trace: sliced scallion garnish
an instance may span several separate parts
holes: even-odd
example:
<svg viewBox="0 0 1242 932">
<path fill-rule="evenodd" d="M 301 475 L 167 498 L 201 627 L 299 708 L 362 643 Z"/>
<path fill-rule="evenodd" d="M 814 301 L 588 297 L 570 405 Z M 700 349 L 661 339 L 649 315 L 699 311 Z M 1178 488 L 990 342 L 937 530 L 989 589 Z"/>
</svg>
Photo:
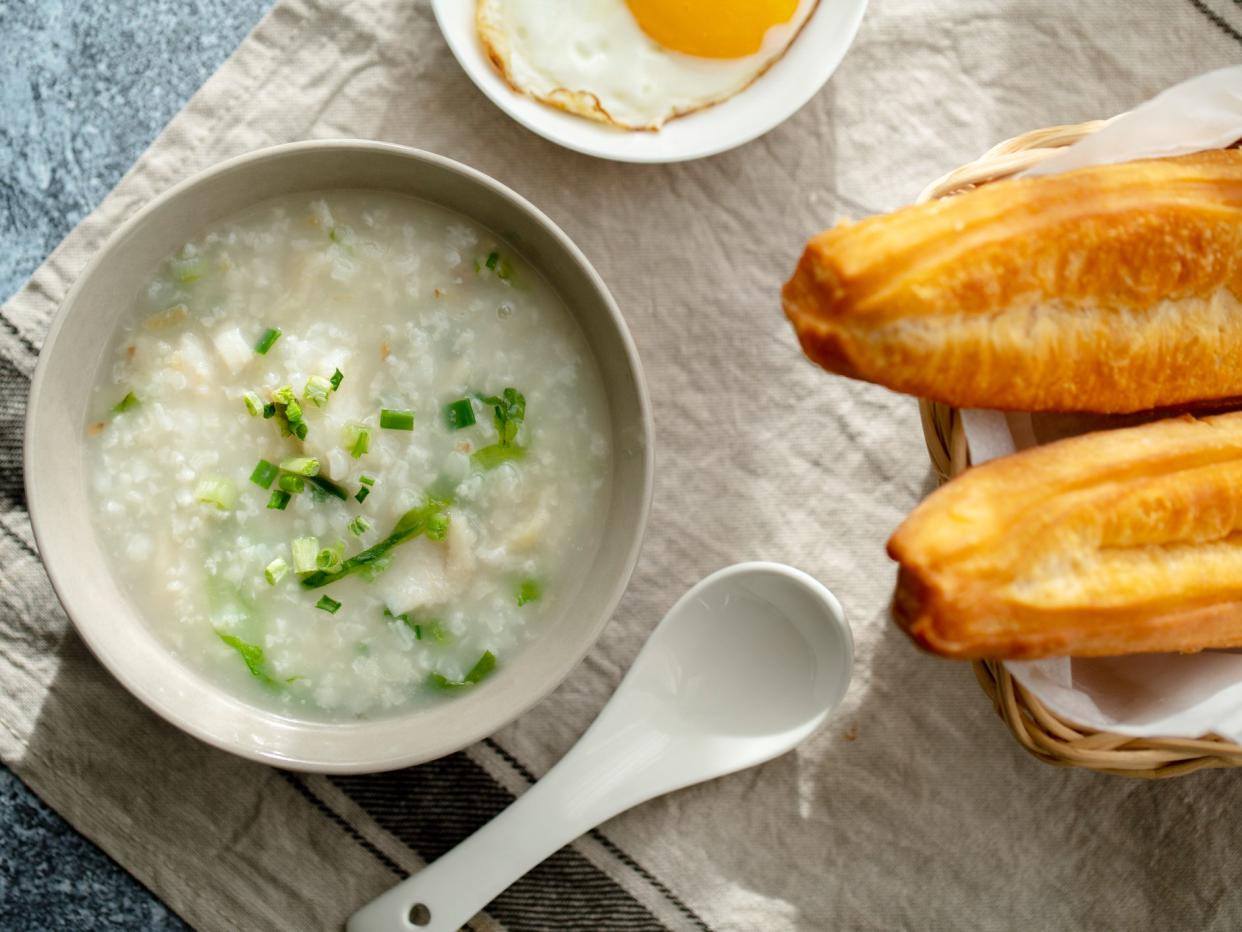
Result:
<svg viewBox="0 0 1242 932">
<path fill-rule="evenodd" d="M 476 418 L 471 400 L 467 397 L 447 404 L 444 411 L 446 425 L 450 431 L 456 431 L 476 424 Z"/>
<path fill-rule="evenodd" d="M 308 477 L 308 481 L 321 491 L 338 499 L 344 501 L 348 499 L 348 492 L 340 485 L 322 476 L 317 475 Z"/>
<path fill-rule="evenodd" d="M 244 403 L 248 412 L 252 416 L 258 416 L 263 412 L 264 408 L 262 400 L 255 392 L 248 391 L 243 394 Z"/>
<path fill-rule="evenodd" d="M 304 399 L 318 407 L 322 407 L 327 403 L 329 395 L 334 390 L 330 381 L 318 375 L 312 375 L 308 378 L 303 394 Z"/>
<path fill-rule="evenodd" d="M 307 588 L 316 588 L 327 585 L 352 573 L 368 571 L 372 567 L 385 566 L 391 552 L 395 547 L 420 535 L 425 535 L 434 540 L 443 540 L 449 525 L 449 517 L 446 511 L 447 503 L 429 498 L 423 504 L 406 512 L 396 524 L 392 532 L 380 542 L 344 561 L 335 572 L 316 572 L 302 579 L 301 584 Z"/>
<path fill-rule="evenodd" d="M 472 460 L 485 469 L 492 469 L 504 462 L 520 458 L 525 452 L 524 448 L 518 445 L 516 440 L 519 429 L 524 422 L 526 410 L 526 401 L 523 394 L 511 387 L 506 387 L 500 396 L 480 396 L 480 401 L 493 407 L 493 420 L 498 436 L 497 442 L 474 452 Z"/>
<path fill-rule="evenodd" d="M 299 476 L 313 477 L 318 474 L 320 467 L 319 461 L 312 457 L 296 457 L 281 461 L 280 469 Z"/>
<path fill-rule="evenodd" d="M 528 577 L 519 584 L 516 595 L 516 602 L 519 607 L 523 606 L 528 603 L 538 600 L 542 594 L 542 585 L 536 580 Z"/>
<path fill-rule="evenodd" d="M 266 355 L 281 336 L 282 332 L 279 328 L 268 328 L 262 335 L 255 346 L 255 352 L 261 355 Z"/>
<path fill-rule="evenodd" d="M 356 536 L 361 536 L 371 528 L 371 524 L 366 517 L 362 515 L 357 515 L 348 525 L 350 531 Z"/>
<path fill-rule="evenodd" d="M 375 478 L 364 474 L 359 477 L 360 487 L 358 491 L 354 496 L 356 501 L 360 503 L 364 502 L 367 497 L 370 493 L 371 489 L 375 482 Z"/>
<path fill-rule="evenodd" d="M 280 475 L 278 484 L 279 488 L 290 494 L 299 494 L 303 492 L 305 488 L 305 480 L 302 476 L 291 473 L 285 473 Z"/>
<path fill-rule="evenodd" d="M 275 586 L 286 574 L 289 569 L 288 565 L 283 558 L 277 557 L 270 562 L 265 568 L 264 573 L 265 578 L 269 585 Z"/>
<path fill-rule="evenodd" d="M 342 607 L 342 603 L 326 595 L 320 598 L 316 604 L 316 608 L 327 612 L 330 614 L 334 614 Z"/>
<path fill-rule="evenodd" d="M 338 541 L 335 545 L 320 549 L 316 556 L 316 569 L 328 573 L 333 573 L 340 569 L 344 559 L 345 541 Z"/>
<path fill-rule="evenodd" d="M 133 391 L 129 391 L 120 402 L 113 406 L 112 410 L 114 414 L 118 414 L 126 412 L 139 404 L 139 400 Z"/>
<path fill-rule="evenodd" d="M 414 424 L 414 412 L 406 410 L 380 409 L 380 427 L 384 429 L 393 430 L 412 431 Z"/>
<path fill-rule="evenodd" d="M 429 682 L 433 687 L 440 689 L 453 689 L 465 687 L 479 683 L 495 669 L 496 663 L 495 655 L 490 651 L 485 651 L 479 659 L 461 681 L 450 680 L 439 673 L 430 673 Z"/>
<path fill-rule="evenodd" d="M 271 419 L 277 412 L 277 406 L 273 403 L 268 403 L 262 406 L 262 415 L 264 419 Z"/>
<path fill-rule="evenodd" d="M 290 493 L 279 488 L 272 491 L 267 506 L 268 509 L 279 510 L 285 510 L 291 499 Z"/>
<path fill-rule="evenodd" d="M 198 482 L 195 488 L 195 498 L 200 502 L 213 505 L 220 510 L 225 511 L 229 510 L 235 505 L 238 493 L 235 484 L 227 478 L 220 476 L 203 476 Z"/>
<path fill-rule="evenodd" d="M 274 464 L 264 459 L 260 459 L 254 468 L 250 477 L 250 481 L 264 489 L 269 489 L 279 473 L 279 468 Z"/>
<path fill-rule="evenodd" d="M 316 567 L 316 561 L 319 551 L 319 543 L 317 538 L 313 536 L 304 536 L 292 540 L 290 546 L 293 568 L 296 573 L 312 573 Z"/>
<path fill-rule="evenodd" d="M 367 425 L 355 422 L 350 422 L 345 426 L 343 434 L 345 447 L 349 450 L 353 458 L 357 459 L 368 452 L 371 429 Z"/>
<path fill-rule="evenodd" d="M 332 387 L 332 391 L 337 391 L 343 379 L 343 374 L 339 368 L 335 368 L 333 375 L 330 377 L 329 381 Z"/>
</svg>

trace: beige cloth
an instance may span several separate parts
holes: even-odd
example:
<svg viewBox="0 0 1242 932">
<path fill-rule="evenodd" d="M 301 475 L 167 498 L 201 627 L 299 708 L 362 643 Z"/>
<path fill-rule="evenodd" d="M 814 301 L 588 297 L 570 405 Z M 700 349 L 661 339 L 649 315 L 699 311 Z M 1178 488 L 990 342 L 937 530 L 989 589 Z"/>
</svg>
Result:
<svg viewBox="0 0 1242 932">
<path fill-rule="evenodd" d="M 1242 804 L 1242 776 L 1216 771 L 1158 785 L 1052 769 L 1023 754 L 996 719 L 967 667 L 918 654 L 885 617 L 893 571 L 882 550 L 885 537 L 932 484 L 914 403 L 883 390 L 828 376 L 802 359 L 777 297 L 806 237 L 835 220 L 908 203 L 926 182 L 1004 138 L 1035 127 L 1111 115 L 1194 73 L 1240 60 L 1238 5 L 1216 0 L 1088 4 L 1059 0 L 874 0 L 855 46 L 830 84 L 790 121 L 750 146 L 696 163 L 648 167 L 607 163 L 560 149 L 517 126 L 473 88 L 442 42 L 427 4 L 411 0 L 283 0 L 190 102 L 103 204 L 76 229 L 6 308 L 0 351 L 27 375 L 50 316 L 75 275 L 121 218 L 186 175 L 256 146 L 311 137 L 359 136 L 415 145 L 464 161 L 502 180 L 543 208 L 583 248 L 616 294 L 644 359 L 657 421 L 658 481 L 648 540 L 628 594 L 597 647 L 554 695 L 489 742 L 445 762 L 379 780 L 290 777 L 209 749 L 158 720 L 124 692 L 85 651 L 55 604 L 36 560 L 24 511 L 0 515 L 5 579 L 0 601 L 0 755 L 43 797 L 197 927 L 211 930 L 336 929 L 347 914 L 528 784 L 519 763 L 540 774 L 564 753 L 602 705 L 660 615 L 701 575 L 737 559 L 784 560 L 819 577 L 841 597 L 858 638 L 854 685 L 837 717 L 799 751 L 760 768 L 677 793 L 620 816 L 475 924 L 480 928 L 700 928 L 737 929 L 1061 927 L 1235 928 L 1242 924 L 1242 898 L 1232 889 L 1242 864 L 1231 814 Z M 588 890 L 577 923 L 545 910 Z M 632 905 L 601 910 L 620 892 Z"/>
</svg>

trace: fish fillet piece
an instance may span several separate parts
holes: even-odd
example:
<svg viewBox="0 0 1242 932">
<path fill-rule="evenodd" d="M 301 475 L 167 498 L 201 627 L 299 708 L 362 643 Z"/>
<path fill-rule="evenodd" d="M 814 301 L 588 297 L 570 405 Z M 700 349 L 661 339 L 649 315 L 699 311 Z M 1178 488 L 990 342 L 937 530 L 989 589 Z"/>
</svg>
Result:
<svg viewBox="0 0 1242 932">
<path fill-rule="evenodd" d="M 1095 656 L 1242 646 L 1242 412 L 1198 419 L 1186 415 L 1130 428 L 1087 434 L 1031 449 L 969 469 L 924 500 L 890 538 L 887 552 L 900 566 L 893 604 L 893 618 L 920 646 L 947 657 L 1025 659 L 1053 656 Z"/>
<path fill-rule="evenodd" d="M 1242 395 L 1242 150 L 1230 149 L 1081 169 L 1058 175 L 993 182 L 966 193 L 832 228 L 811 239 L 783 293 L 784 308 L 808 357 L 832 372 L 956 406 L 1033 411 L 1089 411 L 1115 414 Z"/>
</svg>

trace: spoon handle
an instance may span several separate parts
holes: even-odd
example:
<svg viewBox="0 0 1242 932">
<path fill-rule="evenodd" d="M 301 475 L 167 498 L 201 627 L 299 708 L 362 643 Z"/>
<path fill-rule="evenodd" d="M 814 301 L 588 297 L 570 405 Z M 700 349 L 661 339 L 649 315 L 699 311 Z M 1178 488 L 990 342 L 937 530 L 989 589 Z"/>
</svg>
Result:
<svg viewBox="0 0 1242 932">
<path fill-rule="evenodd" d="M 357 911 L 347 923 L 348 932 L 393 932 L 413 929 L 428 932 L 455 932 L 514 881 L 582 833 L 656 793 L 634 790 L 625 761 L 651 760 L 649 742 L 627 728 L 606 737 L 593 728 L 566 757 L 504 811 L 452 850 Z"/>
</svg>

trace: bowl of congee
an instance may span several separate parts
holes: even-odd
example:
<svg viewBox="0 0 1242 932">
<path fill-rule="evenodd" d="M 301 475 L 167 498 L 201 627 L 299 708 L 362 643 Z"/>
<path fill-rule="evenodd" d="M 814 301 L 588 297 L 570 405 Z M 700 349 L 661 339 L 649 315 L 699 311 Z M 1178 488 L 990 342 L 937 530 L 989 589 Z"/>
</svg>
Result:
<svg viewBox="0 0 1242 932">
<path fill-rule="evenodd" d="M 653 467 L 651 414 L 635 347 L 611 294 L 584 256 L 548 218 L 505 186 L 457 162 L 403 147 L 363 141 L 322 141 L 261 150 L 219 165 L 169 190 L 128 219 L 83 272 L 53 320 L 32 384 L 26 434 L 27 494 L 39 550 L 61 601 L 90 649 L 125 687 L 158 714 L 206 742 L 248 758 L 297 769 L 362 773 L 418 763 L 459 749 L 499 729 L 558 685 L 598 638 L 633 570 L 648 513 Z"/>
</svg>

